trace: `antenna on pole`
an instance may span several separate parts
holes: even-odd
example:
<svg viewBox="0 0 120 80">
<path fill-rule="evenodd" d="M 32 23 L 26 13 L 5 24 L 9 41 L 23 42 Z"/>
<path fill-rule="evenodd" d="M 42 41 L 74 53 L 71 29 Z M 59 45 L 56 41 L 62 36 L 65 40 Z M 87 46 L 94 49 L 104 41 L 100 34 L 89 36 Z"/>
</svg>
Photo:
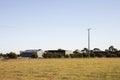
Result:
<svg viewBox="0 0 120 80">
<path fill-rule="evenodd" d="M 88 56 L 90 59 L 90 30 L 92 29 L 88 28 L 87 31 L 88 29 Z"/>
</svg>

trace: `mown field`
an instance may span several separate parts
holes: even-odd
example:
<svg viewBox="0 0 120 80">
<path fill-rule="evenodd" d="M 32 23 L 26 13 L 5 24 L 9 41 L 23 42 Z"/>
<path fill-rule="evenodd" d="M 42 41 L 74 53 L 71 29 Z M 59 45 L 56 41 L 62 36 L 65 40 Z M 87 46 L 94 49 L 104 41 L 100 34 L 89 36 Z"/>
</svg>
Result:
<svg viewBox="0 0 120 80">
<path fill-rule="evenodd" d="M 96 58 L 94 59 L 24 59 L 6 60 L 0 60 L 0 80 L 120 80 L 120 58 Z"/>
</svg>

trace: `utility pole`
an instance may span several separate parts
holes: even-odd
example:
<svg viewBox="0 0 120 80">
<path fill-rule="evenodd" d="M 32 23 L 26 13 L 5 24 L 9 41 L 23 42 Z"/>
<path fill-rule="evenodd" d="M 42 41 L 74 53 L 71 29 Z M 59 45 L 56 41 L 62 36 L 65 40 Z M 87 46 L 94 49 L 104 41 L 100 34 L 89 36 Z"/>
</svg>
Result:
<svg viewBox="0 0 120 80">
<path fill-rule="evenodd" d="M 90 59 L 90 31 L 91 29 L 89 27 L 88 32 L 88 56 Z"/>
</svg>

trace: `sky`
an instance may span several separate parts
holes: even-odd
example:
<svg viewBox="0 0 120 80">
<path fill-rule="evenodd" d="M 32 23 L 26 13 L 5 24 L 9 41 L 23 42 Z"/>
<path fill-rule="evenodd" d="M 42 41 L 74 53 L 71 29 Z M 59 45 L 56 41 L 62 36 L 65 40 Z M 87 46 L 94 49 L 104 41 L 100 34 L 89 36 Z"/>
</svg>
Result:
<svg viewBox="0 0 120 80">
<path fill-rule="evenodd" d="M 74 50 L 78 49 L 81 50 L 86 47 L 87 47 L 87 28 L 91 28 L 90 34 L 91 38 L 90 37 L 91 43 L 91 49 L 95 48 L 99 48 L 102 50 L 108 49 L 107 48 L 112 45 L 117 48 L 120 49 L 120 36 L 119 38 L 120 32 L 120 0 L 0 0 L 0 53 L 7 53 L 12 51 L 13 52 L 19 53 L 19 51 L 29 49 L 41 49 L 46 50 L 53 49 L 57 49 L 62 48 L 60 49 Z"/>
</svg>

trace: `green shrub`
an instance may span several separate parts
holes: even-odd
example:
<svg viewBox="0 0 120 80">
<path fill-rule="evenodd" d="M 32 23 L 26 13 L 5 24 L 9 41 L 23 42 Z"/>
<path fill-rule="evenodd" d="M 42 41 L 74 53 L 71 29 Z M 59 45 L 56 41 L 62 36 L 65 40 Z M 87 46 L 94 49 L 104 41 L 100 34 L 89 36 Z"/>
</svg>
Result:
<svg viewBox="0 0 120 80">
<path fill-rule="evenodd" d="M 34 53 L 34 54 L 31 55 L 31 58 L 38 58 L 38 55 Z"/>
<path fill-rule="evenodd" d="M 8 58 L 12 59 L 16 59 L 17 57 L 16 53 L 12 52 L 6 54 Z"/>
</svg>

